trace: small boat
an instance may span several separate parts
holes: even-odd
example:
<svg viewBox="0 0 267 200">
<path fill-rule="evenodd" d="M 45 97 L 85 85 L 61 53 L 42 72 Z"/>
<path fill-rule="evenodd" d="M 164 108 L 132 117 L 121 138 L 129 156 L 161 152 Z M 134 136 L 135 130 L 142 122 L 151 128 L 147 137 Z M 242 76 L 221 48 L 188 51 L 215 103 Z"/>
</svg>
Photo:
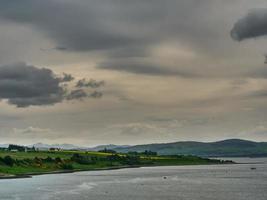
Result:
<svg viewBox="0 0 267 200">
<path fill-rule="evenodd" d="M 249 168 L 252 170 L 256 170 L 256 168 L 254 167 Z"/>
</svg>

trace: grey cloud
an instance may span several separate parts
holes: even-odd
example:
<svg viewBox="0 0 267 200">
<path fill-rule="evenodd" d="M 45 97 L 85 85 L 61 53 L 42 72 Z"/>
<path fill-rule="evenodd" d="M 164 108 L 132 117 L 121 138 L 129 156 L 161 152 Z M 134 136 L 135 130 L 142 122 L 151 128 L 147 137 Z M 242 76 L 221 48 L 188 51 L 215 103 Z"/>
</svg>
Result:
<svg viewBox="0 0 267 200">
<path fill-rule="evenodd" d="M 134 16 L 135 14 L 128 5 L 130 2 L 124 3 L 119 1 L 105 2 L 106 4 L 98 3 L 100 2 L 95 0 L 89 1 L 59 1 L 49 0 L 45 1 L 37 0 L 24 0 L 26 1 L 14 0 L 12 1 L 4 0 L 0 2 L 0 18 L 14 22 L 27 24 L 38 30 L 42 31 L 58 44 L 55 49 L 63 51 L 84 51 L 104 49 L 104 50 L 118 48 L 138 44 L 136 43 L 143 44 L 150 38 L 139 35 L 130 34 L 125 26 L 121 25 L 126 25 L 125 21 L 121 23 L 114 22 L 120 18 L 118 14 L 120 10 L 120 3 L 125 4 L 125 9 L 129 10 L 128 14 Z M 147 11 L 147 7 L 144 11 Z"/>
<path fill-rule="evenodd" d="M 9 98 L 8 101 L 9 104 L 12 104 L 22 108 L 22 107 L 35 106 L 52 105 L 63 101 L 63 95 L 61 94 L 55 94 L 53 95 L 45 96 L 35 97 L 31 97 L 27 98 L 23 97 L 24 98 L 19 97 Z"/>
<path fill-rule="evenodd" d="M 260 68 L 259 68 L 255 70 L 251 71 L 246 74 L 248 77 L 257 78 L 267 78 L 267 67 L 262 67 Z"/>
<path fill-rule="evenodd" d="M 82 99 L 86 97 L 87 97 L 87 93 L 83 90 L 81 89 L 77 89 L 79 90 L 73 90 L 70 92 L 71 93 L 67 95 L 67 99 L 69 100 L 78 99 Z"/>
<path fill-rule="evenodd" d="M 107 60 L 114 58 L 142 58 L 151 56 L 150 59 L 154 59 L 150 52 L 155 46 L 159 46 L 163 43 L 174 42 L 177 46 L 193 48 L 200 54 L 208 54 L 209 56 L 218 52 L 219 56 L 226 52 L 223 44 L 226 42 L 221 40 L 221 26 L 217 27 L 219 23 L 218 18 L 222 19 L 222 13 L 217 12 L 218 8 L 222 3 L 216 1 L 204 0 L 201 2 L 194 0 L 179 1 L 171 0 L 164 1 L 160 0 L 154 0 L 153 3 L 149 0 L 111 0 L 107 1 L 91 0 L 78 0 L 74 1 L 66 0 L 48 0 L 44 1 L 40 0 L 2 0 L 0 3 L 0 20 L 26 25 L 37 31 L 53 41 L 55 44 L 53 49 L 66 52 L 70 51 L 81 52 L 96 51 L 108 57 Z M 188 76 L 187 72 L 173 72 L 167 69 L 160 69 L 166 66 L 147 66 L 147 63 L 143 63 L 134 68 L 126 66 L 125 71 L 140 74 L 142 73 L 149 74 L 151 70 L 153 75 L 158 75 L 175 74 Z M 206 11 L 212 11 L 215 9 L 218 16 L 209 17 Z M 145 69 L 140 69 L 142 64 Z"/>
<path fill-rule="evenodd" d="M 81 100 L 85 98 L 101 98 L 103 95 L 103 93 L 98 91 L 93 91 L 93 92 L 88 94 L 85 90 L 81 89 L 76 89 L 78 90 L 72 90 L 66 97 L 67 100 L 72 100 L 76 99 Z"/>
<path fill-rule="evenodd" d="M 111 0 L 107 1 L 91 0 L 62 1 L 48 0 L 44 1 L 40 0 L 24 0 L 23 2 L 19 0 L 2 0 L 0 3 L 0 19 L 22 24 L 26 24 L 43 33 L 56 42 L 55 48 L 59 50 L 70 51 L 111 50 L 110 54 L 116 56 L 144 56 L 141 54 L 146 54 L 146 49 L 152 45 L 159 44 L 164 40 L 175 39 L 185 41 L 188 43 L 199 43 L 202 47 L 205 45 L 215 45 L 216 40 L 213 28 L 214 18 L 207 17 L 204 11 L 215 9 L 223 3 L 206 0 L 200 2 L 196 0 L 179 1 L 171 0 L 164 1 L 158 0 L 151 1 L 147 0 Z"/>
<path fill-rule="evenodd" d="M 63 77 L 60 78 L 61 82 L 69 82 L 75 79 L 74 78 L 71 74 L 69 74 L 63 73 Z"/>
<path fill-rule="evenodd" d="M 140 44 L 139 45 L 138 47 L 134 46 L 129 47 L 129 46 L 121 48 L 115 49 L 111 50 L 113 51 L 108 51 L 107 54 L 110 58 L 130 58 L 134 57 L 138 58 L 143 58 L 149 56 L 148 49 L 147 51 L 146 47 Z"/>
<path fill-rule="evenodd" d="M 256 97 L 262 98 L 266 98 L 267 96 L 267 90 L 259 90 L 251 92 L 246 96 L 256 98 L 254 97 L 258 98 Z"/>
<path fill-rule="evenodd" d="M 255 38 L 262 36 L 266 36 L 267 34 L 267 9 L 257 9 L 250 12 L 244 17 L 239 20 L 235 23 L 233 28 L 231 31 L 231 36 L 234 40 L 241 41 L 246 39 Z"/>
<path fill-rule="evenodd" d="M 231 84 L 236 87 L 244 85 L 248 83 L 248 80 L 244 79 L 236 79 L 232 81 L 231 80 Z"/>
<path fill-rule="evenodd" d="M 26 24 L 43 33 L 56 42 L 55 49 L 63 51 L 75 51 L 110 50 L 110 56 L 143 56 L 146 52 L 146 48 L 151 45 L 162 42 L 162 40 L 172 38 L 189 39 L 190 34 L 193 38 L 207 35 L 206 34 L 199 34 L 198 26 L 195 18 L 202 19 L 201 13 L 201 9 L 209 9 L 205 7 L 210 4 L 210 0 L 205 0 L 206 5 L 195 0 L 179 1 L 170 0 L 166 1 L 156 0 L 152 3 L 148 0 L 111 0 L 107 1 L 91 0 L 78 0 L 74 1 L 66 0 L 48 0 L 44 1 L 40 0 L 0 0 L 0 19 L 22 24 Z M 188 9 L 192 10 L 189 14 Z M 211 38 L 208 36 L 206 41 Z M 188 21 L 185 25 L 185 19 Z"/>
<path fill-rule="evenodd" d="M 14 104 L 19 107 L 25 107 L 31 105 L 47 105 L 56 103 L 62 101 L 65 91 L 60 85 L 60 79 L 57 78 L 50 69 L 42 68 L 40 69 L 33 66 L 27 65 L 24 63 L 17 63 L 17 64 L 1 66 L 0 69 L 0 99 L 8 99 L 9 104 Z"/>
<path fill-rule="evenodd" d="M 90 95 L 89 93 L 89 97 L 96 98 L 101 98 L 103 95 L 103 93 L 98 91 L 96 91 L 92 92 Z"/>
<path fill-rule="evenodd" d="M 112 61 L 108 62 L 100 63 L 98 67 L 99 69 L 112 70 L 137 74 L 155 75 L 158 76 L 178 76 L 188 78 L 199 76 L 199 75 L 189 72 L 173 69 L 156 64 L 148 62 L 134 61 L 128 60 L 124 60 L 120 61 L 118 60 L 116 61 Z"/>
<path fill-rule="evenodd" d="M 67 100 L 80 99 L 88 96 L 86 92 L 82 93 L 82 91 L 69 91 L 62 83 L 72 80 L 74 78 L 68 74 L 64 74 L 63 78 L 59 78 L 54 74 L 52 70 L 45 68 L 39 68 L 22 63 L 16 63 L 16 64 L 0 66 L 0 99 L 6 99 L 10 105 L 11 104 L 15 105 L 18 107 L 27 107 L 33 105 L 52 105 L 60 102 L 65 99 Z M 91 97 L 91 94 L 88 95 Z"/>
<path fill-rule="evenodd" d="M 54 47 L 52 48 L 40 48 L 41 51 L 51 51 L 56 50 L 63 51 L 67 51 L 67 48 L 65 47 Z"/>
<path fill-rule="evenodd" d="M 62 51 L 64 51 L 69 50 L 65 47 L 63 47 L 57 46 L 59 47 L 55 47 L 54 49 Z"/>
<path fill-rule="evenodd" d="M 96 88 L 103 86 L 105 83 L 104 81 L 99 81 L 92 79 L 88 80 L 84 79 L 79 80 L 76 84 L 76 87 L 79 88 L 85 87 Z"/>
</svg>

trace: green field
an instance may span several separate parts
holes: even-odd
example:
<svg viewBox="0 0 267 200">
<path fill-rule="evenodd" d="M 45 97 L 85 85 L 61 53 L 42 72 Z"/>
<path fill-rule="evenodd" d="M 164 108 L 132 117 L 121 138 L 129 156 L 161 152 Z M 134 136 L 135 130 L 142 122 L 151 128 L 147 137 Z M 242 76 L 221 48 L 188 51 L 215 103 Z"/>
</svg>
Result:
<svg viewBox="0 0 267 200">
<path fill-rule="evenodd" d="M 211 159 L 206 159 L 194 156 L 157 156 L 135 155 L 126 154 L 108 153 L 96 152 L 74 151 L 65 151 L 53 152 L 47 151 L 25 152 L 18 152 L 0 151 L 0 177 L 15 175 L 17 176 L 22 175 L 28 175 L 58 172 L 66 172 L 88 170 L 92 170 L 109 169 L 127 167 L 150 166 L 184 165 L 217 164 L 232 163 L 229 162 Z"/>
</svg>

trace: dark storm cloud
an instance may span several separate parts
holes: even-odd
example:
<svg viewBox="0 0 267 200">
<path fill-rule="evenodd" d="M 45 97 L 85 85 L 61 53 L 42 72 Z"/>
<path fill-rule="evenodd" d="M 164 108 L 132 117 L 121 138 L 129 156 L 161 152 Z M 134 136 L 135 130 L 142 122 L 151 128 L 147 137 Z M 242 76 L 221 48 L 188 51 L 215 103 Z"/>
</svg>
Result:
<svg viewBox="0 0 267 200">
<path fill-rule="evenodd" d="M 52 70 L 45 68 L 39 68 L 22 63 L 16 63 L 16 64 L 0 66 L 0 100 L 4 99 L 8 100 L 8 103 L 16 105 L 18 107 L 25 107 L 33 105 L 52 105 L 60 102 L 65 99 L 70 100 L 76 99 L 80 99 L 91 95 L 82 90 L 84 94 L 80 91 L 79 92 L 75 91 L 68 92 L 68 90 L 62 83 L 70 81 L 74 78 L 69 74 L 64 74 L 62 78 L 58 78 L 53 72 Z"/>
<path fill-rule="evenodd" d="M 17 64 L 1 66 L 0 69 L 0 99 L 8 99 L 9 104 L 14 104 L 20 107 L 25 107 L 31 105 L 47 105 L 52 104 L 63 101 L 64 89 L 60 85 L 60 79 L 57 78 L 50 69 L 42 68 L 40 69 L 33 66 L 27 65 L 24 63 L 17 63 Z"/>
<path fill-rule="evenodd" d="M 177 69 L 172 69 L 165 67 L 161 66 L 157 64 L 147 62 L 131 61 L 127 60 L 125 61 L 119 61 L 107 62 L 103 63 L 98 66 L 99 69 L 112 70 L 124 72 L 139 74 L 153 75 L 158 76 L 178 76 L 186 78 L 190 78 L 198 76 L 199 75 L 190 72 L 175 70 Z"/>
<path fill-rule="evenodd" d="M 235 23 L 233 28 L 231 31 L 231 36 L 234 40 L 241 41 L 246 39 L 255 38 L 262 36 L 266 36 L 267 34 L 267 9 L 258 9 L 250 12 L 244 17 L 239 20 Z"/>
<path fill-rule="evenodd" d="M 79 80 L 76 84 L 76 87 L 79 88 L 85 87 L 96 88 L 103 86 L 105 83 L 104 81 L 99 81 L 92 79 L 88 80 L 84 79 Z"/>
</svg>

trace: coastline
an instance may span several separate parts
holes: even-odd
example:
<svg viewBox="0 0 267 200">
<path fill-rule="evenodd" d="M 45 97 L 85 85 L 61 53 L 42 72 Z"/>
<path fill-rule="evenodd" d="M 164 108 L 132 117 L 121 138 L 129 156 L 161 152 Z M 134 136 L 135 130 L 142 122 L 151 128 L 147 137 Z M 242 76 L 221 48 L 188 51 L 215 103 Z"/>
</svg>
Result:
<svg viewBox="0 0 267 200">
<path fill-rule="evenodd" d="M 60 170 L 48 172 L 29 173 L 18 175 L 13 175 L 5 174 L 1 175 L 0 173 L 0 180 L 13 179 L 31 178 L 34 176 L 48 175 L 57 174 L 64 174 L 80 172 L 100 171 L 104 171 L 109 170 L 107 171 L 113 170 L 128 169 L 132 168 L 151 167 L 155 167 L 180 166 L 189 166 L 212 165 L 227 165 L 232 164 L 230 165 L 237 164 L 244 164 L 242 163 L 225 163 L 221 164 L 191 164 L 173 165 L 141 165 L 123 166 L 109 167 L 103 168 L 87 169 L 83 169 L 65 170 Z"/>
<path fill-rule="evenodd" d="M 20 175 L 8 175 L 8 174 L 1 176 L 0 174 L 0 180 L 3 179 L 11 179 L 28 178 L 32 178 L 34 176 L 46 175 L 55 174 L 75 173 L 76 172 L 93 171 L 97 171 L 112 170 L 116 170 L 128 168 L 133 168 L 148 167 L 146 166 L 123 166 L 119 167 L 113 167 L 103 168 L 87 169 L 89 170 L 83 169 L 65 170 L 60 170 L 48 172 L 29 173 L 27 173 Z"/>
</svg>

